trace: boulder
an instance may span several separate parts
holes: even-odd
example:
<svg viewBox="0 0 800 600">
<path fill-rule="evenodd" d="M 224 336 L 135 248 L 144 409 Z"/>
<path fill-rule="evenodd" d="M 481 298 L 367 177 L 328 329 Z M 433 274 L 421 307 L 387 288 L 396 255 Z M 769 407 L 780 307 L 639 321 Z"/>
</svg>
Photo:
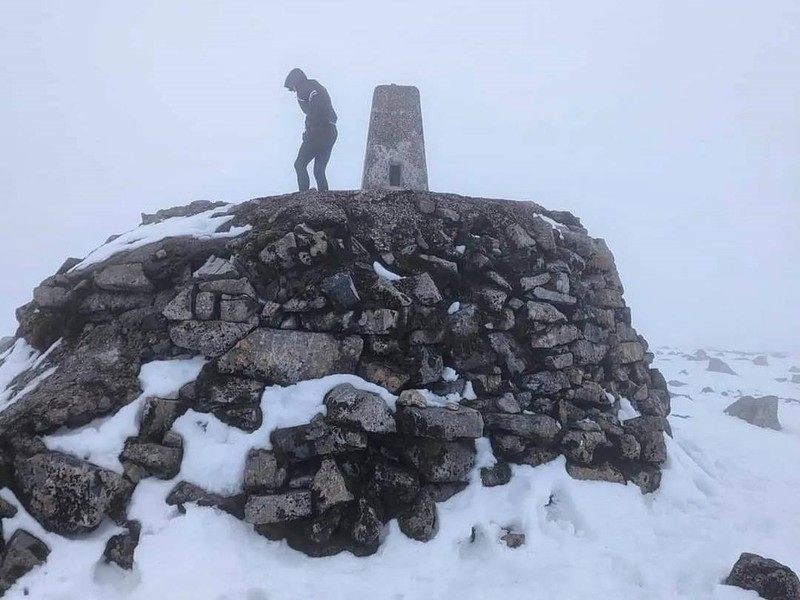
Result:
<svg viewBox="0 0 800 600">
<path fill-rule="evenodd" d="M 165 434 L 169 431 L 176 420 L 185 413 L 188 407 L 185 403 L 176 400 L 152 397 L 146 400 L 144 406 L 141 418 L 139 436 L 142 439 L 150 442 L 161 443 Z"/>
<path fill-rule="evenodd" d="M 133 568 L 135 550 L 139 542 L 141 530 L 141 524 L 137 521 L 130 521 L 126 523 L 127 531 L 123 533 L 112 536 L 107 543 L 103 555 L 104 560 L 108 563 L 113 562 L 123 569 L 130 570 Z"/>
<path fill-rule="evenodd" d="M 181 508 L 186 504 L 192 503 L 204 507 L 211 507 L 219 509 L 239 519 L 243 518 L 243 506 L 240 498 L 225 496 L 208 492 L 197 486 L 188 482 L 182 481 L 177 484 L 169 493 L 165 501 L 167 505 L 173 506 L 177 506 Z"/>
<path fill-rule="evenodd" d="M 580 331 L 573 325 L 558 325 L 549 329 L 546 334 L 531 336 L 531 346 L 535 349 L 548 349 L 556 346 L 565 345 L 577 340 L 580 336 Z"/>
<path fill-rule="evenodd" d="M 528 301 L 525 306 L 525 313 L 528 321 L 546 323 L 561 323 L 567 321 L 567 317 L 555 307 L 548 303 Z"/>
<path fill-rule="evenodd" d="M 378 361 L 362 360 L 358 366 L 357 372 L 360 377 L 370 382 L 380 386 L 392 393 L 399 393 L 411 380 L 411 376 L 399 368 L 395 368 Z"/>
<path fill-rule="evenodd" d="M 217 357 L 226 353 L 238 342 L 257 326 L 251 323 L 233 323 L 222 321 L 207 321 L 191 320 L 174 324 L 169 327 L 170 338 L 176 346 L 197 352 L 208 357 Z"/>
<path fill-rule="evenodd" d="M 133 463 L 141 467 L 150 474 L 160 479 L 168 480 L 176 476 L 179 472 L 183 454 L 182 439 L 178 434 L 171 432 L 164 440 L 171 445 L 164 445 L 156 443 L 139 441 L 134 438 L 127 441 L 120 456 L 120 461 Z"/>
<path fill-rule="evenodd" d="M 742 553 L 724 582 L 725 584 L 753 591 L 766 600 L 800 600 L 800 581 L 795 573 L 788 567 L 774 560 L 765 558 L 755 554 L 747 553 Z"/>
<path fill-rule="evenodd" d="M 17 529 L 6 544 L 6 549 L 0 564 L 0 596 L 10 589 L 14 582 L 38 566 L 44 564 L 49 554 L 50 550 L 46 544 L 25 530 Z"/>
<path fill-rule="evenodd" d="M 142 264 L 136 263 L 134 264 L 127 264 L 111 265 L 106 267 L 94 275 L 94 283 L 98 288 L 109 291 L 128 292 L 152 292 L 155 288 L 145 274 Z"/>
<path fill-rule="evenodd" d="M 605 434 L 600 431 L 569 431 L 563 437 L 561 442 L 564 453 L 568 460 L 585 465 L 592 463 L 594 457 L 594 453 L 597 448 L 607 444 L 607 440 Z"/>
<path fill-rule="evenodd" d="M 436 504 L 428 493 L 421 492 L 410 507 L 398 516 L 398 524 L 401 531 L 409 538 L 424 542 L 432 539 L 435 534 L 436 526 Z"/>
<path fill-rule="evenodd" d="M 341 470 L 333 459 L 327 458 L 322 461 L 321 467 L 315 475 L 311 483 L 312 502 L 317 513 L 323 513 L 332 507 L 351 502 L 356 498 L 348 489 Z"/>
<path fill-rule="evenodd" d="M 351 431 L 327 424 L 320 418 L 315 418 L 310 424 L 293 427 L 276 429 L 271 432 L 270 437 L 275 452 L 281 459 L 294 462 L 303 461 L 316 457 L 365 449 L 367 445 L 367 433 L 362 431 Z"/>
<path fill-rule="evenodd" d="M 419 439 L 411 441 L 403 447 L 402 452 L 410 463 L 415 467 L 426 482 L 439 483 L 461 482 L 467 480 L 475 460 L 475 450 L 473 442 L 443 442 Z"/>
<path fill-rule="evenodd" d="M 440 407 L 428 407 L 422 408 L 407 406 L 400 406 L 397 411 L 395 416 L 398 432 L 411 436 L 429 438 L 445 441 L 452 441 L 463 438 L 477 438 L 483 435 L 483 420 L 480 413 L 476 410 L 462 406 L 456 410 Z"/>
<path fill-rule="evenodd" d="M 489 467 L 482 467 L 480 471 L 481 482 L 484 487 L 493 487 L 507 484 L 511 480 L 512 474 L 511 468 L 509 464 L 503 461 L 499 461 Z"/>
<path fill-rule="evenodd" d="M 290 385 L 302 380 L 315 379 L 338 373 L 354 373 L 363 349 L 363 339 L 355 336 L 338 339 L 330 334 L 260 328 L 252 332 L 219 358 L 218 369 L 223 373 L 244 375 L 280 385 Z"/>
<path fill-rule="evenodd" d="M 493 431 L 498 430 L 507 432 L 530 441 L 538 445 L 549 445 L 554 443 L 561 431 L 561 425 L 553 418 L 547 415 L 490 413 L 484 416 L 486 428 Z"/>
<path fill-rule="evenodd" d="M 287 470 L 280 465 L 274 453 L 268 450 L 252 449 L 247 456 L 244 472 L 244 488 L 246 492 L 251 493 L 255 492 L 276 491 L 283 486 L 287 478 Z"/>
<path fill-rule="evenodd" d="M 615 467 L 607 463 L 599 465 L 578 465 L 568 462 L 566 468 L 567 472 L 572 478 L 580 480 L 601 481 L 624 484 L 626 480 L 621 471 Z"/>
<path fill-rule="evenodd" d="M 434 281 L 428 273 L 423 273 L 418 275 L 407 277 L 400 281 L 397 285 L 399 289 L 424 306 L 436 306 L 443 300 L 442 296 Z"/>
<path fill-rule="evenodd" d="M 565 389 L 568 389 L 571 385 L 568 375 L 563 371 L 543 371 L 533 374 L 524 376 L 522 381 L 525 388 L 536 394 L 548 395 L 553 394 Z"/>
<path fill-rule="evenodd" d="M 178 321 L 191 320 L 193 317 L 193 289 L 189 287 L 178 292 L 169 302 L 162 311 L 162 315 L 167 319 L 171 321 Z"/>
<path fill-rule="evenodd" d="M 239 277 L 239 272 L 231 261 L 215 256 L 211 256 L 203 265 L 192 274 L 193 279 L 208 280 L 234 279 Z"/>
<path fill-rule="evenodd" d="M 362 302 L 356 289 L 353 281 L 349 273 L 341 272 L 326 278 L 321 285 L 321 289 L 336 307 L 346 310 L 354 309 Z"/>
<path fill-rule="evenodd" d="M 386 505 L 392 508 L 409 504 L 416 498 L 420 490 L 420 484 L 419 479 L 415 473 L 395 465 L 381 462 L 376 465 L 368 486 Z"/>
<path fill-rule="evenodd" d="M 87 533 L 98 527 L 105 517 L 119 514 L 128 500 L 132 491 L 132 485 L 115 472 L 101 468 L 68 455 L 55 452 L 48 452 L 19 459 L 15 463 L 14 486 L 19 498 L 29 513 L 48 530 L 64 535 Z"/>
<path fill-rule="evenodd" d="M 720 359 L 715 357 L 709 357 L 708 362 L 707 371 L 726 374 L 733 375 L 738 375 L 729 365 Z"/>
<path fill-rule="evenodd" d="M 342 384 L 327 392 L 324 401 L 327 411 L 326 421 L 333 424 L 357 428 L 370 433 L 390 433 L 396 430 L 395 420 L 385 400 L 378 394 L 357 389 L 350 384 Z"/>
<path fill-rule="evenodd" d="M 759 427 L 777 430 L 781 430 L 781 425 L 778 418 L 778 398 L 775 396 L 766 396 L 757 398 L 750 396 L 743 396 L 726 408 L 725 413 L 731 416 L 737 417 Z"/>
<path fill-rule="evenodd" d="M 251 496 L 247 499 L 244 509 L 244 517 L 247 522 L 256 525 L 265 525 L 284 522 L 310 516 L 312 512 L 312 495 L 310 490 L 299 490 L 281 494 Z"/>
</svg>

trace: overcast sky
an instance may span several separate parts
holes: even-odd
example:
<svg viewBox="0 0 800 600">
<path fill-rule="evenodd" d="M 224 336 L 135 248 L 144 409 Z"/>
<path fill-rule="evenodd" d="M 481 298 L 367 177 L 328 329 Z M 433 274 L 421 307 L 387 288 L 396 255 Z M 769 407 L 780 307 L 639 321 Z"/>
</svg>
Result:
<svg viewBox="0 0 800 600">
<path fill-rule="evenodd" d="M 302 128 L 302 114 L 282 84 L 286 73 L 296 65 L 328 87 L 339 115 L 339 137 L 328 172 L 333 189 L 359 188 L 373 87 L 382 83 L 416 84 L 421 90 L 431 189 L 475 196 L 531 200 L 579 215 L 594 237 L 605 237 L 615 254 L 636 326 L 652 343 L 767 350 L 800 349 L 800 238 L 800 2 L 796 0 L 411 0 L 378 2 L 374 0 L 140 0 L 136 2 L 3 0 L 0 18 L 0 336 L 14 331 L 13 308 L 28 301 L 34 285 L 57 269 L 67 255 L 82 256 L 111 234 L 137 226 L 139 214 L 200 199 L 240 201 L 294 190 L 293 162 Z"/>
</svg>

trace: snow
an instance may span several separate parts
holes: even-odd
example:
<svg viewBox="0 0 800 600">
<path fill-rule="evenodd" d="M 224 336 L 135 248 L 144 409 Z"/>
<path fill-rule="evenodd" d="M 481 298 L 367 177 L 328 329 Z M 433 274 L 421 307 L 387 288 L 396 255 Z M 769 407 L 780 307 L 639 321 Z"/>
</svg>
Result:
<svg viewBox="0 0 800 600">
<path fill-rule="evenodd" d="M 235 217 L 227 212 L 235 205 L 229 205 L 225 207 L 214 208 L 192 216 L 168 218 L 158 223 L 139 226 L 100 246 L 94 250 L 81 262 L 69 271 L 74 272 L 104 261 L 116 254 L 123 251 L 129 251 L 170 237 L 183 236 L 190 236 L 204 239 L 236 237 L 250 230 L 252 226 L 232 227 L 229 231 L 223 232 L 216 231 Z"/>
<path fill-rule="evenodd" d="M 352 600 L 355 596 L 381 600 L 466 600 L 501 597 L 507 600 L 611 598 L 630 599 L 743 600 L 756 595 L 720 583 L 742 551 L 757 552 L 800 570 L 800 519 L 796 492 L 800 485 L 800 385 L 779 381 L 800 358 L 770 358 L 770 367 L 758 367 L 729 353 L 724 356 L 740 377 L 705 372 L 706 362 L 689 362 L 681 352 L 657 349 L 655 365 L 670 379 L 684 382 L 673 399 L 672 438 L 667 438 L 669 456 L 660 491 L 643 497 L 636 486 L 573 480 L 565 472 L 563 457 L 540 467 L 513 466 L 513 480 L 505 486 L 482 488 L 476 470 L 495 461 L 486 439 L 477 441 L 477 465 L 466 490 L 438 506 L 438 533 L 428 544 L 403 537 L 395 521 L 387 525 L 385 541 L 377 555 L 360 559 L 347 554 L 315 560 L 255 534 L 251 527 L 216 509 L 188 506 L 184 516 L 162 501 L 177 479 L 195 478 L 195 482 L 219 490 L 238 491 L 243 456 L 250 447 L 265 447 L 271 427 L 301 424 L 320 410 L 325 391 L 346 380 L 361 388 L 367 384 L 351 376 L 335 376 L 284 388 L 268 387 L 262 398 L 266 424 L 249 435 L 223 425 L 209 415 L 187 414 L 176 425 L 186 437 L 186 455 L 181 474 L 172 482 L 145 480 L 137 487 L 128 515 L 141 521 L 143 530 L 132 574 L 97 562 L 106 540 L 117 530 L 110 526 L 81 540 L 67 540 L 44 531 L 23 512 L 3 523 L 7 538 L 19 525 L 42 537 L 53 550 L 46 566 L 27 574 L 5 597 L 17 599 L 141 600 L 166 597 L 218 600 Z M 724 408 L 743 393 L 779 395 L 782 431 L 763 430 L 724 414 Z M 510 550 L 499 538 L 508 530 L 526 535 L 526 545 Z M 621 415 L 626 418 L 635 412 L 623 401 Z M 1 495 L 19 506 L 7 489 Z M 189 427 L 201 418 L 207 427 Z M 715 389 L 714 393 L 699 393 L 706 385 Z"/>
<path fill-rule="evenodd" d="M 16 377 L 26 371 L 37 368 L 61 342 L 60 338 L 43 353 L 39 352 L 27 343 L 24 339 L 20 338 L 5 352 L 0 357 L 0 412 L 34 389 L 45 379 L 53 374 L 57 369 L 53 367 L 36 376 L 22 389 L 15 393 L 9 386 Z"/>
<path fill-rule="evenodd" d="M 373 269 L 376 274 L 380 277 L 390 281 L 398 281 L 404 278 L 403 277 L 390 271 L 385 267 L 377 261 L 373 261 Z"/>
<path fill-rule="evenodd" d="M 174 398 L 182 386 L 196 379 L 205 363 L 205 359 L 196 357 L 191 359 L 155 361 L 141 365 L 139 376 L 142 392 L 135 400 L 123 407 L 113 415 L 96 419 L 85 426 L 73 429 L 64 429 L 43 438 L 45 444 L 49 449 L 70 454 L 121 474 L 124 469 L 118 457 L 123 448 L 125 440 L 138 434 L 141 413 L 146 399 L 150 397 Z"/>
<path fill-rule="evenodd" d="M 456 301 L 457 302 L 454 302 L 448 307 L 447 312 L 449 314 L 453 314 L 459 311 L 461 307 L 461 306 L 460 302 Z"/>
</svg>

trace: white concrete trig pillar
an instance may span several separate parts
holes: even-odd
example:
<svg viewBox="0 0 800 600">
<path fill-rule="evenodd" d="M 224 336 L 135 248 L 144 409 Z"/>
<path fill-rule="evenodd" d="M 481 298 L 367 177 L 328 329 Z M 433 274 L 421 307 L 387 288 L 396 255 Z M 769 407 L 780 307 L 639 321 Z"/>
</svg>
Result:
<svg viewBox="0 0 800 600">
<path fill-rule="evenodd" d="M 419 89 L 413 86 L 401 86 L 392 84 L 377 86 L 374 91 L 362 182 L 362 189 L 389 189 L 428 190 L 428 180 Z"/>
</svg>

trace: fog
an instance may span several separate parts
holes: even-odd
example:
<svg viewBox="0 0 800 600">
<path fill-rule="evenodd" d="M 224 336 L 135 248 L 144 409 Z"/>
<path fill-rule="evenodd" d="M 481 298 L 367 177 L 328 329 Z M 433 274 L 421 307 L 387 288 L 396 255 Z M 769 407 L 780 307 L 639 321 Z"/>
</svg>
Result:
<svg viewBox="0 0 800 600">
<path fill-rule="evenodd" d="M 549 208 L 570 210 L 614 251 L 636 326 L 652 344 L 756 350 L 800 350 L 800 268 L 800 4 L 795 0 L 618 0 L 609 3 L 590 0 L 452 0 L 384 2 L 354 0 L 126 2 L 5 0 L 0 21 L 0 336 L 15 331 L 14 307 L 29 301 L 32 288 L 71 255 L 82 256 L 112 234 L 138 225 L 139 214 L 200 199 L 238 201 L 295 190 L 293 164 L 302 128 L 302 114 L 282 83 L 287 72 L 296 65 L 327 86 L 339 116 L 339 138 L 327 173 L 333 190 L 359 188 L 373 87 L 382 83 L 415 84 L 421 91 L 431 189 L 473 196 L 533 200 Z"/>
</svg>

